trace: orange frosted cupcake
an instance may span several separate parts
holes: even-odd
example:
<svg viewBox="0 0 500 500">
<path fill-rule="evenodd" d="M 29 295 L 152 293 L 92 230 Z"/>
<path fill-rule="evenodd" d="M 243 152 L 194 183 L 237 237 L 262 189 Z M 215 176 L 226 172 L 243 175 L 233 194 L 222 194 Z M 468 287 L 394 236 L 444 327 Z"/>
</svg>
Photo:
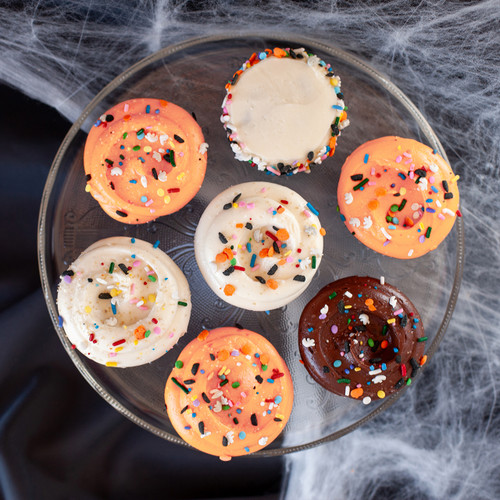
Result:
<svg viewBox="0 0 500 500">
<path fill-rule="evenodd" d="M 174 212 L 182 208 L 196 195 L 202 184 L 206 172 L 207 147 L 200 127 L 189 113 L 177 105 L 158 99 L 141 98 L 129 100 L 116 105 L 101 116 L 89 133 L 84 150 L 84 164 L 87 182 L 86 190 L 97 200 L 105 212 L 114 219 L 131 224 L 140 224 Z"/>
<path fill-rule="evenodd" d="M 204 331 L 182 351 L 166 383 L 165 398 L 168 415 L 178 434 L 189 444 L 206 453 L 218 456 L 223 460 L 257 451 L 270 444 L 281 432 L 289 418 L 293 403 L 293 387 L 291 377 L 285 362 L 269 341 L 257 333 L 248 330 L 231 327 L 224 327 L 209 331 Z"/>
<path fill-rule="evenodd" d="M 382 254 L 401 259 L 407 259 L 419 257 L 437 248 L 452 229 L 457 215 L 461 215 L 459 208 L 459 194 L 457 183 L 459 176 L 454 174 L 447 162 L 429 147 L 412 139 L 389 136 L 367 142 L 356 149 L 347 159 L 342 168 L 338 186 L 338 201 L 341 217 L 352 234 L 368 247 Z"/>
</svg>

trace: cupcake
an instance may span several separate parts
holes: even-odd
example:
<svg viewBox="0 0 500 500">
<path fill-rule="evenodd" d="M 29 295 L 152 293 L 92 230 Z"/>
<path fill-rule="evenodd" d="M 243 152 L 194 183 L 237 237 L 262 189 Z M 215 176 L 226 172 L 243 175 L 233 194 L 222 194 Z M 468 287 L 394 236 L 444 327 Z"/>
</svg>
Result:
<svg viewBox="0 0 500 500">
<path fill-rule="evenodd" d="M 429 147 L 414 140 L 389 136 L 370 141 L 358 147 L 347 159 L 343 166 L 338 186 L 338 203 L 341 216 L 350 232 L 363 244 L 381 254 L 401 259 L 407 259 L 419 257 L 437 248 L 452 229 L 456 216 L 460 216 L 459 206 L 458 177 L 444 159 Z"/>
<path fill-rule="evenodd" d="M 114 219 L 129 224 L 140 224 L 177 211 L 187 204 L 197 193 L 204 180 L 207 158 L 207 147 L 200 127 L 189 113 L 177 105 L 158 99 L 141 98 L 129 100 L 116 105 L 101 116 L 89 132 L 84 151 L 84 164 L 87 182 L 86 189 L 98 202 L 105 212 Z"/>
<path fill-rule="evenodd" d="M 225 327 L 210 331 L 204 330 L 180 354 L 167 380 L 165 390 L 165 402 L 169 418 L 178 434 L 190 445 L 206 453 L 218 456 L 223 460 L 257 451 L 269 445 L 281 433 L 289 418 L 293 403 L 293 387 L 291 377 L 286 364 L 269 341 L 257 333 L 244 329 Z"/>
<path fill-rule="evenodd" d="M 259 311 L 280 308 L 293 300 L 305 290 L 319 267 L 323 251 L 323 236 L 325 232 L 320 223 L 317 210 L 297 193 L 289 188 L 266 182 L 249 182 L 230 187 L 213 199 L 204 212 L 197 227 L 194 240 L 196 260 L 203 276 L 210 287 L 220 298 L 233 305 L 245 309 Z"/>
<path fill-rule="evenodd" d="M 159 242 L 153 245 L 145 241 L 123 237 L 113 237 L 98 241 L 85 250 L 61 276 L 57 297 L 59 321 L 71 343 L 84 355 L 96 362 L 111 367 L 130 367 L 152 362 L 160 357 L 174 346 L 187 329 L 191 310 L 190 291 L 186 278 L 177 266 L 158 246 Z"/>
<path fill-rule="evenodd" d="M 274 48 L 253 54 L 240 68 L 226 86 L 226 95 L 222 104 L 223 112 L 221 118 L 236 159 L 250 163 L 259 169 L 278 175 L 290 175 L 299 172 L 309 172 L 312 166 L 320 164 L 328 157 L 334 154 L 337 137 L 342 129 L 348 125 L 340 79 L 331 66 L 303 48 L 291 49 Z"/>
<path fill-rule="evenodd" d="M 386 283 L 383 278 L 379 280 L 369 277 L 347 277 L 327 285 L 307 304 L 302 313 L 299 324 L 299 351 L 305 367 L 314 380 L 327 390 L 338 395 L 361 400 L 365 404 L 384 398 L 410 384 L 427 358 L 424 353 L 426 339 L 421 318 L 411 301 L 398 289 Z"/>
</svg>

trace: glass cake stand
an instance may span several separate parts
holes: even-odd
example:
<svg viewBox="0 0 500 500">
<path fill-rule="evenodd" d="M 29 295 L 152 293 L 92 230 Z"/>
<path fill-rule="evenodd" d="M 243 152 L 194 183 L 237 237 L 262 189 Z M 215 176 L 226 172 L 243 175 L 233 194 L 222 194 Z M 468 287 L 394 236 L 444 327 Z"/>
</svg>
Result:
<svg viewBox="0 0 500 500">
<path fill-rule="evenodd" d="M 418 259 L 398 260 L 380 255 L 365 247 L 351 235 L 337 213 L 336 189 L 342 164 L 350 152 L 365 141 L 390 134 L 413 138 L 429 145 L 446 159 L 446 154 L 431 127 L 409 99 L 388 79 L 357 57 L 319 41 L 288 34 L 274 36 L 227 34 L 194 39 L 165 48 L 132 66 L 106 86 L 90 103 L 68 132 L 53 162 L 43 194 L 38 227 L 39 266 L 44 294 L 54 326 L 67 353 L 86 380 L 112 406 L 138 425 L 167 440 L 187 446 L 177 435 L 168 418 L 163 399 L 165 381 L 179 353 L 202 329 L 238 324 L 267 336 L 284 358 L 292 374 L 294 385 L 294 408 L 288 424 L 278 439 L 255 455 L 262 456 L 278 455 L 307 448 L 341 437 L 388 408 L 404 391 L 368 405 L 329 393 L 313 381 L 299 361 L 297 334 L 298 320 L 305 305 L 325 285 L 339 278 L 352 275 L 385 276 L 387 282 L 401 289 L 412 301 L 420 312 L 428 338 L 426 354 L 431 359 L 444 335 L 457 300 L 463 270 L 464 254 L 463 221 L 458 217 L 452 232 L 437 250 Z M 117 369 L 96 364 L 74 349 L 59 324 L 55 298 L 60 275 L 83 250 L 99 239 L 119 235 L 161 242 L 160 246 L 177 264 L 187 276 L 191 288 L 193 309 L 188 331 L 175 348 L 153 363 L 135 368 Z M 321 223 L 326 229 L 324 256 L 320 268 L 305 293 L 285 307 L 265 313 L 242 310 L 220 300 L 205 283 L 195 261 L 193 239 L 197 223 L 205 207 L 219 192 L 234 183 L 265 180 L 285 185 L 297 191 L 319 210 Z M 280 177 L 270 176 L 234 159 L 220 120 L 225 83 L 252 53 L 277 46 L 308 49 L 333 66 L 335 72 L 340 75 L 351 124 L 340 136 L 335 155 L 308 174 Z M 203 186 L 192 202 L 178 212 L 144 225 L 127 225 L 109 218 L 85 189 L 83 153 L 87 132 L 99 116 L 113 105 L 124 100 L 138 97 L 157 97 L 176 103 L 196 115 L 209 146 L 207 172 Z"/>
</svg>

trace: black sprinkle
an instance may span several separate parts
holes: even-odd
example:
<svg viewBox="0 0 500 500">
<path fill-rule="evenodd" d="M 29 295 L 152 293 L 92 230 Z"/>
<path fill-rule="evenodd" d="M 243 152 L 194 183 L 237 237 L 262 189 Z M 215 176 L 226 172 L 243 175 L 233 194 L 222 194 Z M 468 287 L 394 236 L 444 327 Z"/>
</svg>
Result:
<svg viewBox="0 0 500 500">
<path fill-rule="evenodd" d="M 202 396 L 203 400 L 207 403 L 210 403 L 211 402 L 209 398 L 208 397 L 205 392 L 202 392 Z"/>
<path fill-rule="evenodd" d="M 227 268 L 227 269 L 223 271 L 223 274 L 226 276 L 228 276 L 233 273 L 235 269 L 234 270 L 234 266 L 231 265 L 231 266 Z"/>
<path fill-rule="evenodd" d="M 277 164 L 277 166 L 281 173 L 285 167 L 284 163 L 281 162 Z"/>
<path fill-rule="evenodd" d="M 303 59 L 305 57 L 300 53 L 298 53 L 297 55 L 296 53 L 296 57 L 299 59 Z"/>
<path fill-rule="evenodd" d="M 122 217 L 126 217 L 129 215 L 124 212 L 119 210 L 118 210 L 117 209 L 116 214 Z"/>
<path fill-rule="evenodd" d="M 255 378 L 259 384 L 262 384 L 263 382 L 263 378 L 259 375 L 258 374 Z"/>
<path fill-rule="evenodd" d="M 382 358 L 378 357 L 377 358 L 373 358 L 369 359 L 369 362 L 372 363 L 378 363 L 382 361 Z"/>
<path fill-rule="evenodd" d="M 184 139 L 179 136 L 175 134 L 174 133 L 174 138 L 177 142 L 182 143 L 186 142 L 184 140 Z"/>
<path fill-rule="evenodd" d="M 276 231 L 280 230 L 279 229 L 278 227 L 274 226 L 271 227 Z"/>
<path fill-rule="evenodd" d="M 185 380 L 182 382 L 186 385 L 191 385 L 195 383 L 195 380 L 193 379 L 187 379 L 189 380 Z"/>
<path fill-rule="evenodd" d="M 93 281 L 93 279 L 91 278 L 89 278 L 87 279 L 89 283 L 92 283 Z"/>
<path fill-rule="evenodd" d="M 87 174 L 86 176 L 86 180 L 87 182 L 90 181 L 92 177 L 91 174 Z"/>
<path fill-rule="evenodd" d="M 448 184 L 446 180 L 443 180 L 442 183 L 443 189 L 446 191 L 444 192 L 449 192 L 449 188 Z"/>
<path fill-rule="evenodd" d="M 269 275 L 274 275 L 278 268 L 277 264 L 274 264 L 269 270 L 267 273 Z"/>
<path fill-rule="evenodd" d="M 324 367 L 323 365 L 323 372 L 325 373 L 329 373 L 330 371 L 329 367 L 325 365 Z"/>
<path fill-rule="evenodd" d="M 354 181 L 361 181 L 363 178 L 363 174 L 354 174 L 356 175 L 352 175 L 351 178 Z"/>
<path fill-rule="evenodd" d="M 253 228 L 253 225 L 250 223 L 248 221 L 245 225 L 246 228 L 250 230 L 254 229 Z"/>
<path fill-rule="evenodd" d="M 410 364 L 412 367 L 414 371 L 418 370 L 420 367 L 417 361 L 412 357 L 411 359 L 410 357 Z"/>
<path fill-rule="evenodd" d="M 210 354 L 210 358 L 213 362 L 215 359 L 215 355 L 211 353 Z"/>
<path fill-rule="evenodd" d="M 366 326 L 362 325 L 356 325 L 358 326 L 354 326 L 353 328 L 355 332 L 363 332 L 367 330 Z"/>
<path fill-rule="evenodd" d="M 100 293 L 98 297 L 100 298 L 98 299 L 104 299 L 108 300 L 112 298 L 111 294 L 107 293 Z"/>
<path fill-rule="evenodd" d="M 239 75 L 237 72 L 233 77 L 232 81 L 231 79 L 231 84 L 234 85 L 237 81 L 239 79 Z"/>
<path fill-rule="evenodd" d="M 449 192 L 448 192 L 444 194 L 444 199 L 449 199 L 453 198 L 453 193 Z"/>
<path fill-rule="evenodd" d="M 345 309 L 345 304 L 343 300 L 340 300 L 337 305 L 337 308 L 340 313 L 344 313 Z"/>
<path fill-rule="evenodd" d="M 276 422 L 281 422 L 282 420 L 282 419 L 275 417 L 273 420 Z"/>
<path fill-rule="evenodd" d="M 297 54 L 291 49 L 290 48 L 289 54 L 292 59 L 296 59 L 297 58 Z"/>
<path fill-rule="evenodd" d="M 183 414 L 186 410 L 187 412 L 188 406 L 189 405 L 186 405 L 181 411 L 180 413 Z"/>
<path fill-rule="evenodd" d="M 404 385 L 404 379 L 402 378 L 398 380 L 394 386 L 397 390 L 398 389 Z"/>
<path fill-rule="evenodd" d="M 195 112 L 191 112 L 191 114 L 195 121 L 197 121 L 197 118 Z"/>
<path fill-rule="evenodd" d="M 244 328 L 241 324 L 237 323 L 235 323 L 235 327 L 241 330 L 245 329 Z"/>
<path fill-rule="evenodd" d="M 196 375 L 200 365 L 199 363 L 195 363 L 192 365 L 191 372 L 194 377 Z"/>
<path fill-rule="evenodd" d="M 240 193 L 234 197 L 232 201 L 232 203 L 236 203 L 239 199 L 241 197 L 241 193 Z"/>
<path fill-rule="evenodd" d="M 118 264 L 118 266 L 126 276 L 128 273 L 128 269 L 126 265 L 122 263 Z"/>
<path fill-rule="evenodd" d="M 293 279 L 293 280 L 301 282 L 305 282 L 306 279 L 305 276 L 301 275 L 295 275 Z"/>
<path fill-rule="evenodd" d="M 205 431 L 204 426 L 204 422 L 202 421 L 200 421 L 198 425 L 198 428 L 201 435 L 202 435 L 206 432 L 203 431 Z"/>
<path fill-rule="evenodd" d="M 333 77 L 334 75 L 334 73 L 333 72 L 329 72 L 324 76 L 329 77 Z"/>
<path fill-rule="evenodd" d="M 70 270 L 67 270 L 62 272 L 61 276 L 72 276 L 74 275 L 74 271 Z"/>
<path fill-rule="evenodd" d="M 233 419 L 234 424 L 238 425 L 239 423 L 238 419 L 236 417 L 234 418 Z"/>
<path fill-rule="evenodd" d="M 331 125 L 332 131 L 332 136 L 336 136 L 339 135 L 340 132 L 338 126 L 334 124 Z"/>
<path fill-rule="evenodd" d="M 406 327 L 407 325 L 408 318 L 407 315 L 403 315 L 403 316 L 400 320 L 400 324 L 402 327 Z"/>
<path fill-rule="evenodd" d="M 227 210 L 231 208 L 232 208 L 232 203 L 228 203 L 223 206 L 223 210 Z"/>
<path fill-rule="evenodd" d="M 337 96 L 338 98 L 343 100 L 344 98 L 343 94 L 344 93 L 341 92 L 337 93 Z"/>
<path fill-rule="evenodd" d="M 106 122 L 110 122 L 114 120 L 114 116 L 109 114 L 105 117 Z"/>
<path fill-rule="evenodd" d="M 344 343 L 344 351 L 345 353 L 349 353 L 350 351 L 350 345 L 349 341 L 346 340 Z"/>
<path fill-rule="evenodd" d="M 256 414 L 255 413 L 251 415 L 251 422 L 253 426 L 258 426 L 258 423 Z"/>
<path fill-rule="evenodd" d="M 115 190 L 115 186 L 114 186 L 113 182 L 110 182 L 110 186 L 112 190 Z"/>
<path fill-rule="evenodd" d="M 260 276 L 255 276 L 256 279 L 262 284 L 266 284 L 266 280 Z"/>
<path fill-rule="evenodd" d="M 158 180 L 158 175 L 156 170 L 153 166 L 152 170 L 152 174 L 155 180 Z"/>
<path fill-rule="evenodd" d="M 307 155 L 308 160 L 311 161 L 313 160 L 314 156 L 314 152 L 312 151 L 310 151 Z"/>
<path fill-rule="evenodd" d="M 225 447 L 229 446 L 228 445 L 228 440 L 226 436 L 223 436 L 222 439 L 222 445 Z"/>
<path fill-rule="evenodd" d="M 415 171 L 415 175 L 416 174 L 421 177 L 426 177 L 426 171 L 422 169 L 416 169 Z"/>
<path fill-rule="evenodd" d="M 276 241 L 273 241 L 273 248 L 275 252 L 276 253 L 280 253 L 280 250 Z"/>
<path fill-rule="evenodd" d="M 226 244 L 228 241 L 224 235 L 220 232 L 218 234 L 220 241 L 224 244 Z"/>
<path fill-rule="evenodd" d="M 400 355 L 396 355 L 395 359 L 397 363 L 401 363 L 402 359 Z"/>
</svg>

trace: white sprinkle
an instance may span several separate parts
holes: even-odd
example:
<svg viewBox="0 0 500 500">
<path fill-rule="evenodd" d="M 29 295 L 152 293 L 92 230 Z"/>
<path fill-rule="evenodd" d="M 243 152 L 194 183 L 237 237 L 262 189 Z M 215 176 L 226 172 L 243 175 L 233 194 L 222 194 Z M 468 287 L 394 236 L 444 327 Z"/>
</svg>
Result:
<svg viewBox="0 0 500 500">
<path fill-rule="evenodd" d="M 158 180 L 161 182 L 166 182 L 167 180 L 167 175 L 165 171 L 160 171 L 158 174 Z"/>
<path fill-rule="evenodd" d="M 453 211 L 450 211 L 452 210 L 448 208 L 445 208 L 441 211 L 444 213 L 454 217 L 455 215 Z"/>
<path fill-rule="evenodd" d="M 408 255 L 409 257 L 413 255 L 414 250 L 412 249 L 410 249 L 408 253 Z"/>
<path fill-rule="evenodd" d="M 381 373 L 382 371 L 381 369 L 377 369 L 375 370 L 369 371 L 369 375 L 377 375 Z"/>
<path fill-rule="evenodd" d="M 123 172 L 121 168 L 117 167 L 113 167 L 110 172 L 112 176 L 119 176 L 123 174 Z"/>
<path fill-rule="evenodd" d="M 385 285 L 385 278 L 386 277 L 382 276 L 380 278 L 380 283 L 381 285 Z"/>
<path fill-rule="evenodd" d="M 149 142 L 153 143 L 158 141 L 158 139 L 157 135 L 151 132 L 148 132 L 145 136 L 145 137 Z"/>
<path fill-rule="evenodd" d="M 411 209 L 414 211 L 419 210 L 420 208 L 420 204 L 416 203 L 414 203 L 411 205 Z"/>
<path fill-rule="evenodd" d="M 345 396 L 349 396 L 350 392 L 350 386 L 348 385 L 346 385 L 345 390 Z"/>
<path fill-rule="evenodd" d="M 371 398 L 368 396 L 364 398 L 363 398 L 362 402 L 364 402 L 362 403 L 366 405 L 369 404 L 371 402 Z"/>
<path fill-rule="evenodd" d="M 96 278 L 96 281 L 101 284 L 106 285 L 107 285 L 107 282 L 104 280 L 100 278 Z"/>
<path fill-rule="evenodd" d="M 209 146 L 208 143 L 204 142 L 200 145 L 199 149 L 199 153 L 201 154 L 205 154 L 206 153 Z"/>
<path fill-rule="evenodd" d="M 391 296 L 389 300 L 389 303 L 393 309 L 396 308 L 397 304 L 397 300 L 395 296 Z"/>
<path fill-rule="evenodd" d="M 140 181 L 141 179 L 141 183 L 144 188 L 147 188 L 147 180 L 146 176 L 142 175 Z"/>
<path fill-rule="evenodd" d="M 368 315 L 363 313 L 359 315 L 359 320 L 364 324 L 362 325 L 366 325 L 370 323 Z"/>
<path fill-rule="evenodd" d="M 392 238 L 385 229 L 384 227 L 380 227 L 382 228 L 380 229 L 383 234 L 386 238 L 386 239 L 391 240 Z"/>
<path fill-rule="evenodd" d="M 376 377 L 372 379 L 372 383 L 376 384 L 381 383 L 386 380 L 386 376 L 384 375 L 377 375 Z"/>
<path fill-rule="evenodd" d="M 166 144 L 165 143 L 169 138 L 169 136 L 165 134 L 164 134 L 159 137 L 160 143 L 162 145 Z"/>
<path fill-rule="evenodd" d="M 311 347 L 315 346 L 315 340 L 311 338 L 305 338 L 303 339 L 302 340 L 302 345 L 307 348 L 307 347 Z"/>
<path fill-rule="evenodd" d="M 259 445 L 264 446 L 266 445 L 268 441 L 268 437 L 263 437 L 259 439 L 258 443 Z"/>
<path fill-rule="evenodd" d="M 372 227 L 373 222 L 371 218 L 371 216 L 365 216 L 363 220 L 363 228 L 367 230 L 368 229 Z"/>
<path fill-rule="evenodd" d="M 434 164 L 430 164 L 429 167 L 430 170 L 435 173 L 438 172 L 439 168 Z"/>
<path fill-rule="evenodd" d="M 360 222 L 359 218 L 354 217 L 352 218 L 351 218 L 349 222 L 351 226 L 355 227 L 359 227 L 360 226 Z"/>
<path fill-rule="evenodd" d="M 144 301 L 142 300 L 140 301 L 136 304 L 136 307 L 140 307 L 140 306 L 144 305 Z"/>
<path fill-rule="evenodd" d="M 352 298 L 352 293 L 348 292 L 350 291 L 345 291 L 347 292 L 343 292 L 345 293 L 343 294 L 349 298 Z"/>
<path fill-rule="evenodd" d="M 326 315 L 328 313 L 329 307 L 329 306 L 325 304 L 323 308 L 320 311 L 320 312 L 322 315 Z"/>
<path fill-rule="evenodd" d="M 344 194 L 345 203 L 348 205 L 352 203 L 353 201 L 353 197 L 352 193 L 348 192 Z"/>
<path fill-rule="evenodd" d="M 157 151 L 153 151 L 152 155 L 153 159 L 157 161 L 157 162 L 161 162 L 162 158 L 161 154 Z"/>
</svg>

